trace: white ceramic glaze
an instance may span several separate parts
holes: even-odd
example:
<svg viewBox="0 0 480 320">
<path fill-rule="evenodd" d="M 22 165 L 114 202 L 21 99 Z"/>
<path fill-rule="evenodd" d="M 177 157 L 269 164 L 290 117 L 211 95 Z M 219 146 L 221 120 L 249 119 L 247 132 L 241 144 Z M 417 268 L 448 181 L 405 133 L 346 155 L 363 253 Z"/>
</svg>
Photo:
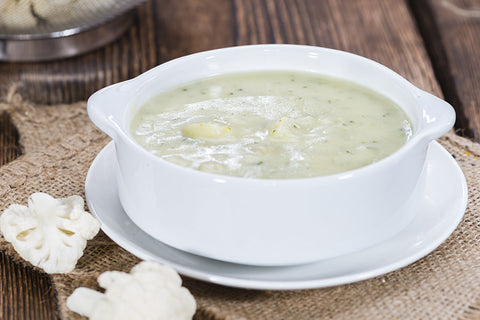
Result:
<svg viewBox="0 0 480 320">
<path fill-rule="evenodd" d="M 184 275 L 206 281 L 229 286 L 254 289 L 277 290 L 318 288 L 354 282 L 374 277 L 408 265 L 428 254 L 443 242 L 454 230 L 462 218 L 467 202 L 467 186 L 462 172 L 451 155 L 436 142 L 432 142 L 427 154 L 426 167 L 420 179 L 424 179 L 425 189 L 418 206 L 414 208 L 414 218 L 410 224 L 394 237 L 361 251 L 343 256 L 297 266 L 271 267 L 248 266 L 223 262 L 194 255 L 172 248 L 153 238 L 136 226 L 123 210 L 118 199 L 115 172 L 115 149 L 112 142 L 102 150 L 92 164 L 87 176 L 85 188 L 88 205 L 91 211 L 100 220 L 102 230 L 115 242 L 133 254 L 145 260 L 168 264 Z"/>
<path fill-rule="evenodd" d="M 401 231 L 413 218 L 413 210 L 408 209 L 417 205 L 424 186 L 417 183 L 424 166 L 428 143 L 446 132 L 453 126 L 455 115 L 452 107 L 445 102 L 417 88 L 389 69 L 371 60 L 344 52 L 317 47 L 288 45 L 259 45 L 220 49 L 187 56 L 165 63 L 133 79 L 104 88 L 91 96 L 88 102 L 88 112 L 93 122 L 114 139 L 118 163 L 117 178 L 119 198 L 129 217 L 143 230 L 155 238 L 178 249 L 215 259 L 238 263 L 264 266 L 300 264 L 342 255 L 361 250 L 386 240 Z M 238 178 L 202 172 L 172 164 L 153 155 L 138 145 L 129 135 L 130 118 L 141 105 L 160 92 L 197 79 L 225 73 L 255 70 L 287 70 L 315 72 L 360 83 L 390 98 L 403 108 L 411 120 L 415 131 L 412 138 L 394 154 L 372 165 L 339 174 L 313 178 L 278 180 Z"/>
</svg>

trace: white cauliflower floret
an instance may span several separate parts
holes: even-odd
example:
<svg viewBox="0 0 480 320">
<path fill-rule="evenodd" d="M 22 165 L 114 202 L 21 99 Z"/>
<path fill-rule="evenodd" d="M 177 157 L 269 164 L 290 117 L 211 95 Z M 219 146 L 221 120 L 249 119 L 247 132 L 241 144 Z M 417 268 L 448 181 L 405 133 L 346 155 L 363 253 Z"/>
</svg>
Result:
<svg viewBox="0 0 480 320">
<path fill-rule="evenodd" d="M 0 217 L 0 230 L 6 240 L 10 242 L 22 258 L 50 273 L 67 273 L 73 270 L 78 260 L 82 256 L 87 240 L 91 239 L 98 233 L 100 226 L 98 221 L 91 215 L 84 211 L 84 202 L 82 197 L 76 196 L 60 199 L 56 199 L 44 193 L 35 193 L 28 198 L 28 207 L 16 204 L 11 205 Z"/>
<path fill-rule="evenodd" d="M 191 123 L 193 124 L 188 124 L 184 126 L 181 130 L 182 134 L 184 137 L 200 139 L 214 139 L 225 138 L 231 135 L 231 128 L 225 125 L 214 123 Z"/>
<path fill-rule="evenodd" d="M 102 320 L 111 319 L 122 320 L 127 319 L 158 320 L 183 320 L 192 319 L 196 309 L 195 299 L 187 289 L 181 286 L 181 278 L 172 268 L 153 262 L 144 261 L 135 266 L 129 274 L 124 272 L 110 271 L 101 274 L 98 279 L 100 286 L 106 290 L 104 294 L 91 289 L 81 287 L 76 289 L 67 300 L 67 307 L 71 310 L 87 317 L 91 320 Z"/>
</svg>

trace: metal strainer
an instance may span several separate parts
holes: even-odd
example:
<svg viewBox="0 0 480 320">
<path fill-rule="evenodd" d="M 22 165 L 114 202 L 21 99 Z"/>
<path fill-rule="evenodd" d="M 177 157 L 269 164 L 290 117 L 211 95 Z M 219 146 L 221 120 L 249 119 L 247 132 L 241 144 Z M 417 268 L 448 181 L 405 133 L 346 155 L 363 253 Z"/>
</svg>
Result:
<svg viewBox="0 0 480 320">
<path fill-rule="evenodd" d="M 33 61 L 48 60 L 72 56 L 97 48 L 113 40 L 125 31 L 133 19 L 131 9 L 145 0 L 0 0 L 0 60 L 7 61 Z"/>
</svg>

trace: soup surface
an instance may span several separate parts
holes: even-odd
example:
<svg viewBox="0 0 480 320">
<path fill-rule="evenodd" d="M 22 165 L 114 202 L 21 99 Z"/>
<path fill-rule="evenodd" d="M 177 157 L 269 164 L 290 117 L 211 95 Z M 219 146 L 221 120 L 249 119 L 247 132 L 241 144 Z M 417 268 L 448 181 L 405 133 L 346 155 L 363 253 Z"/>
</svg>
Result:
<svg viewBox="0 0 480 320">
<path fill-rule="evenodd" d="M 361 167 L 377 161 L 391 154 L 403 145 L 412 134 L 411 124 L 402 109 L 389 99 L 371 90 L 351 82 L 311 73 L 280 71 L 263 71 L 222 75 L 190 83 L 158 95 L 139 108 L 131 123 L 131 133 L 135 140 L 146 149 L 170 162 L 200 170 L 234 176 L 275 179 L 312 177 L 337 173 Z"/>
</svg>

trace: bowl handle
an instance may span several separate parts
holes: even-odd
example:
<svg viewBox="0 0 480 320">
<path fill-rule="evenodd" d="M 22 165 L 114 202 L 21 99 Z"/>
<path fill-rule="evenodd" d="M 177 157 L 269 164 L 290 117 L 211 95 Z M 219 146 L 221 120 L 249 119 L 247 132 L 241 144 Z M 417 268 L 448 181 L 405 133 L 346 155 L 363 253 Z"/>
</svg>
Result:
<svg viewBox="0 0 480 320">
<path fill-rule="evenodd" d="M 423 127 L 422 134 L 423 139 L 427 139 L 429 141 L 439 138 L 450 130 L 454 125 L 456 116 L 453 107 L 445 101 L 429 93 L 420 90 L 419 97 L 422 108 Z"/>
<path fill-rule="evenodd" d="M 123 130 L 121 128 L 121 124 L 124 117 L 123 116 L 128 96 L 128 91 L 122 90 L 123 84 L 118 83 L 104 88 L 94 93 L 87 101 L 87 109 L 89 117 L 96 126 L 108 135 L 115 140 L 119 134 L 123 134 Z"/>
</svg>

